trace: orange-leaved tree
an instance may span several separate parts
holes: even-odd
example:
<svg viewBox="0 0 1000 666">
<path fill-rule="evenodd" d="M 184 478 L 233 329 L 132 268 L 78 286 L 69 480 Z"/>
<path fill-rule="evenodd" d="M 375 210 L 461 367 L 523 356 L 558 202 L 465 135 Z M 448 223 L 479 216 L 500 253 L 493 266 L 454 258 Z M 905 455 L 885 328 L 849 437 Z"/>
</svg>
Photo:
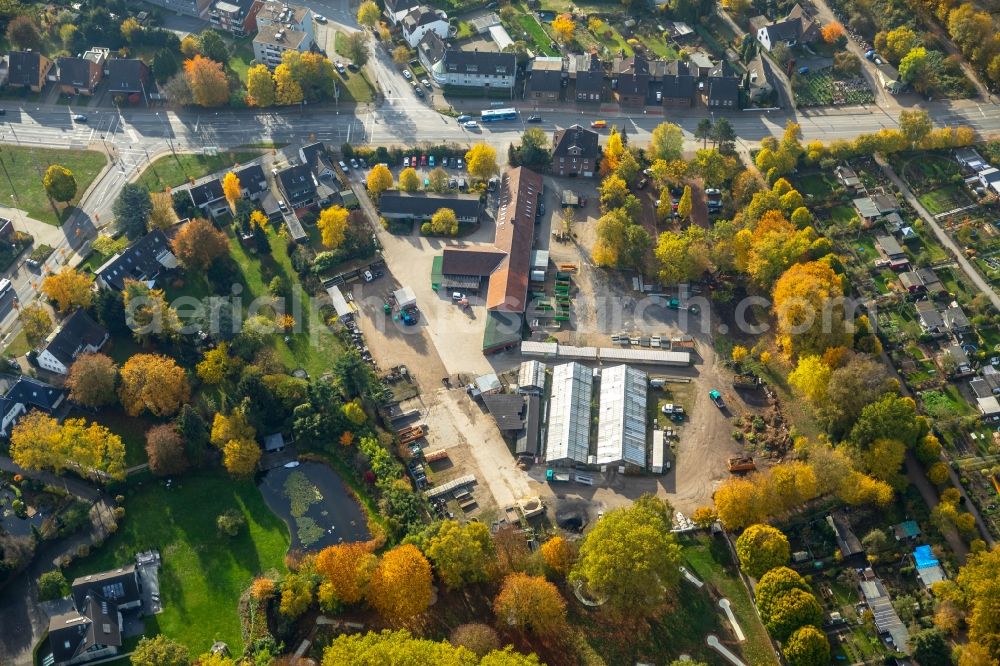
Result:
<svg viewBox="0 0 1000 666">
<path fill-rule="evenodd" d="M 93 297 L 93 277 L 69 267 L 64 267 L 60 272 L 48 276 L 43 280 L 41 288 L 46 297 L 56 302 L 57 307 L 60 312 L 65 312 L 74 307 L 89 307 Z"/>
<path fill-rule="evenodd" d="M 128 359 L 121 370 L 121 383 L 119 394 L 123 407 L 131 415 L 136 416 L 145 409 L 156 416 L 168 416 L 176 412 L 190 398 L 190 388 L 185 372 L 172 358 L 163 355 L 147 354 L 137 354 Z"/>
<path fill-rule="evenodd" d="M 201 218 L 197 218 L 183 225 L 172 240 L 172 247 L 180 262 L 187 268 L 191 270 L 202 271 L 208 268 L 213 260 L 228 252 L 229 246 L 226 236 L 211 223 Z"/>
<path fill-rule="evenodd" d="M 357 604 L 365 598 L 370 580 L 377 564 L 377 558 L 366 543 L 346 543 L 326 547 L 316 556 L 315 565 L 316 570 L 323 578 L 319 591 L 319 600 L 325 607 L 331 607 L 337 603 L 348 604 Z"/>
<path fill-rule="evenodd" d="M 403 624 L 424 612 L 429 606 L 432 595 L 431 565 L 415 545 L 406 544 L 397 547 L 384 554 L 374 571 L 369 585 L 368 600 L 379 613 L 385 621 L 391 624 Z"/>
<path fill-rule="evenodd" d="M 184 63 L 184 72 L 195 103 L 201 106 L 210 107 L 223 106 L 230 99 L 229 83 L 222 64 L 201 55 L 196 55 Z"/>
</svg>

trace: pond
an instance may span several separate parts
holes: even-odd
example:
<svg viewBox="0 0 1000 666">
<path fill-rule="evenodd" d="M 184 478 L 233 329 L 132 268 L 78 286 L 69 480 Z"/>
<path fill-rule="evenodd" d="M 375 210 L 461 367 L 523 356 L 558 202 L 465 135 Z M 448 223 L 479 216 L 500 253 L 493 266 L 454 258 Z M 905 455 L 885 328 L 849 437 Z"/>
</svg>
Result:
<svg viewBox="0 0 1000 666">
<path fill-rule="evenodd" d="M 314 462 L 304 462 L 294 468 L 281 467 L 270 470 L 265 474 L 259 487 L 266 503 L 288 525 L 291 536 L 291 548 L 307 551 L 321 549 L 341 542 L 362 542 L 371 539 L 364 513 L 338 474 L 326 465 Z"/>
</svg>

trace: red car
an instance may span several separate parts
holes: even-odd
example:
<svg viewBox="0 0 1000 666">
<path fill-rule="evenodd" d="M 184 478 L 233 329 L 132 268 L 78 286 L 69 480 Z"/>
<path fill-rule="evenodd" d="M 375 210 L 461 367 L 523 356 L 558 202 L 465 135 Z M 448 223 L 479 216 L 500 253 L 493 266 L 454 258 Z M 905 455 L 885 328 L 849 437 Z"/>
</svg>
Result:
<svg viewBox="0 0 1000 666">
<path fill-rule="evenodd" d="M 427 166 L 428 162 L 428 158 L 427 155 L 421 155 L 420 158 L 420 166 Z"/>
</svg>

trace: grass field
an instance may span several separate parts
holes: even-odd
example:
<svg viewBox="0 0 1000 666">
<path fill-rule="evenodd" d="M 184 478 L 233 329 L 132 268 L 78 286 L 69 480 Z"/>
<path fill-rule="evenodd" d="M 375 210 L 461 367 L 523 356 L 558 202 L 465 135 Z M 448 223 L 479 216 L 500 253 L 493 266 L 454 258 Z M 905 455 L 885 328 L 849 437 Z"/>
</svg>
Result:
<svg viewBox="0 0 1000 666">
<path fill-rule="evenodd" d="M 31 347 L 27 340 L 24 330 L 22 328 L 18 333 L 10 342 L 5 349 L 3 353 L 7 356 L 14 358 L 27 354 L 31 349 Z"/>
<path fill-rule="evenodd" d="M 795 179 L 795 187 L 804 197 L 824 198 L 830 195 L 834 190 L 836 186 L 836 181 L 825 173 L 814 173 L 801 176 Z"/>
<path fill-rule="evenodd" d="M 245 38 L 236 43 L 228 63 L 230 69 L 238 76 L 240 80 L 245 86 L 247 82 L 247 73 L 251 63 L 254 59 L 251 38 Z"/>
<path fill-rule="evenodd" d="M 926 192 L 918 196 L 918 199 L 931 215 L 935 215 L 955 209 L 970 204 L 969 200 L 958 186 L 951 185 Z"/>
<path fill-rule="evenodd" d="M 119 530 L 95 553 L 73 565 L 66 575 L 70 578 L 113 568 L 134 560 L 136 552 L 149 549 L 159 549 L 163 563 L 159 575 L 163 612 L 146 620 L 146 634 L 163 633 L 187 646 L 193 656 L 207 651 L 215 640 L 225 641 L 233 653 L 240 654 L 243 644 L 237 610 L 238 597 L 256 576 L 271 569 L 284 570 L 283 556 L 289 544 L 286 526 L 266 506 L 259 492 L 251 481 L 235 481 L 222 474 L 201 474 L 177 479 L 171 489 L 150 478 L 126 491 L 126 516 Z M 229 509 L 240 511 L 248 525 L 234 538 L 220 536 L 216 524 L 217 515 Z"/>
<path fill-rule="evenodd" d="M 7 206 L 19 205 L 30 217 L 49 224 L 58 225 L 64 221 L 85 192 L 107 163 L 106 155 L 96 151 L 38 148 L 6 145 L 0 153 L 0 169 L 4 172 L 0 177 L 0 202 Z M 42 181 L 45 169 L 52 164 L 60 164 L 74 173 L 77 185 L 77 196 L 67 205 L 57 204 L 58 214 L 53 208 L 45 191 Z M 16 199 L 11 198 L 16 193 Z"/>
<path fill-rule="evenodd" d="M 336 74 L 340 91 L 340 101 L 347 103 L 351 102 L 362 103 L 372 102 L 373 98 L 373 87 L 364 72 L 352 72 L 348 71 L 344 75 Z"/>
<path fill-rule="evenodd" d="M 522 38 L 528 43 L 530 48 L 542 55 L 549 56 L 555 56 L 560 55 L 558 51 L 551 48 L 551 40 L 538 21 L 534 14 L 528 13 L 516 15 L 513 21 L 513 28 L 517 35 L 511 35 L 516 40 Z"/>
<path fill-rule="evenodd" d="M 214 155 L 190 154 L 173 154 L 162 156 L 151 163 L 139 178 L 138 182 L 154 192 L 164 190 L 169 187 L 176 187 L 185 183 L 191 178 L 198 178 L 232 166 L 237 163 L 244 163 L 259 156 L 259 151 L 224 151 Z"/>
</svg>

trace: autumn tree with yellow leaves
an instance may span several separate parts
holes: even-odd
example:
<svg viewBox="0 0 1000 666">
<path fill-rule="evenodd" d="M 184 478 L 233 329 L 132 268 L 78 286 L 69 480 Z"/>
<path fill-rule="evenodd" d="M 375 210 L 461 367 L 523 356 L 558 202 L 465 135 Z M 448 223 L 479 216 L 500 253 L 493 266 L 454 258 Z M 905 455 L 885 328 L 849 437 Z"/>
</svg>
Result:
<svg viewBox="0 0 1000 666">
<path fill-rule="evenodd" d="M 493 147 L 485 143 L 477 143 L 470 148 L 465 155 L 468 173 L 479 180 L 487 180 L 496 174 L 498 170 L 496 151 Z"/>
<path fill-rule="evenodd" d="M 156 416 L 163 417 L 175 414 L 190 397 L 190 387 L 184 371 L 172 358 L 163 355 L 149 354 L 135 354 L 125 363 L 121 370 L 121 385 L 119 389 L 119 396 L 123 406 L 130 415 L 135 416 L 145 410 Z"/>
<path fill-rule="evenodd" d="M 334 205 L 327 208 L 321 212 L 317 223 L 321 233 L 321 237 L 324 247 L 332 250 L 338 248 L 345 240 L 348 223 L 349 211 L 343 207 L 338 205 Z"/>
<path fill-rule="evenodd" d="M 228 102 L 230 96 L 228 81 L 222 64 L 199 54 L 184 62 L 184 72 L 195 103 L 205 107 L 216 107 L 221 106 Z"/>
<path fill-rule="evenodd" d="M 67 419 L 60 425 L 57 420 L 39 411 L 32 410 L 18 421 L 11 433 L 10 454 L 15 463 L 27 469 L 36 470 L 48 469 L 59 473 L 68 468 L 76 469 L 85 475 L 101 479 L 125 479 L 125 448 L 121 438 L 100 424 L 87 422 L 81 418 Z"/>
<path fill-rule="evenodd" d="M 42 282 L 41 289 L 45 296 L 56 303 L 57 309 L 64 313 L 75 307 L 89 307 L 94 295 L 92 277 L 73 268 L 65 267 L 60 272 L 47 276 Z"/>
<path fill-rule="evenodd" d="M 384 554 L 374 571 L 369 585 L 368 600 L 386 622 L 392 624 L 404 624 L 427 610 L 432 596 L 432 579 L 430 563 L 415 545 L 405 544 L 392 549 Z"/>
<path fill-rule="evenodd" d="M 571 14 L 567 13 L 561 13 L 551 23 L 551 27 L 555 35 L 557 41 L 562 44 L 566 44 L 572 41 L 574 36 L 576 25 Z"/>
<path fill-rule="evenodd" d="M 222 183 L 223 193 L 232 210 L 235 210 L 235 205 L 242 195 L 241 184 L 238 176 L 233 172 L 227 172 L 223 178 Z"/>
<path fill-rule="evenodd" d="M 320 603 L 327 608 L 340 604 L 352 605 L 361 602 L 367 594 L 368 586 L 378 562 L 369 545 L 362 543 L 345 543 L 327 547 L 318 553 L 315 560 L 315 569 L 322 577 L 318 594 Z"/>
<path fill-rule="evenodd" d="M 543 578 L 522 573 L 513 573 L 504 579 L 501 589 L 494 602 L 494 610 L 500 623 L 541 636 L 554 637 L 566 627 L 566 603 L 556 586 Z"/>
<path fill-rule="evenodd" d="M 210 222 L 201 218 L 196 218 L 183 225 L 178 231 L 171 242 L 171 246 L 180 262 L 188 269 L 196 271 L 203 271 L 209 267 L 215 259 L 229 252 L 229 244 L 225 234 L 220 231 Z M 237 197 L 239 189 L 239 182 L 236 178 Z"/>
<path fill-rule="evenodd" d="M 97 353 L 80 355 L 70 367 L 66 385 L 70 390 L 70 400 L 86 407 L 94 408 L 112 404 L 117 401 L 116 389 L 117 385 L 119 368 L 108 355 Z"/>
</svg>

